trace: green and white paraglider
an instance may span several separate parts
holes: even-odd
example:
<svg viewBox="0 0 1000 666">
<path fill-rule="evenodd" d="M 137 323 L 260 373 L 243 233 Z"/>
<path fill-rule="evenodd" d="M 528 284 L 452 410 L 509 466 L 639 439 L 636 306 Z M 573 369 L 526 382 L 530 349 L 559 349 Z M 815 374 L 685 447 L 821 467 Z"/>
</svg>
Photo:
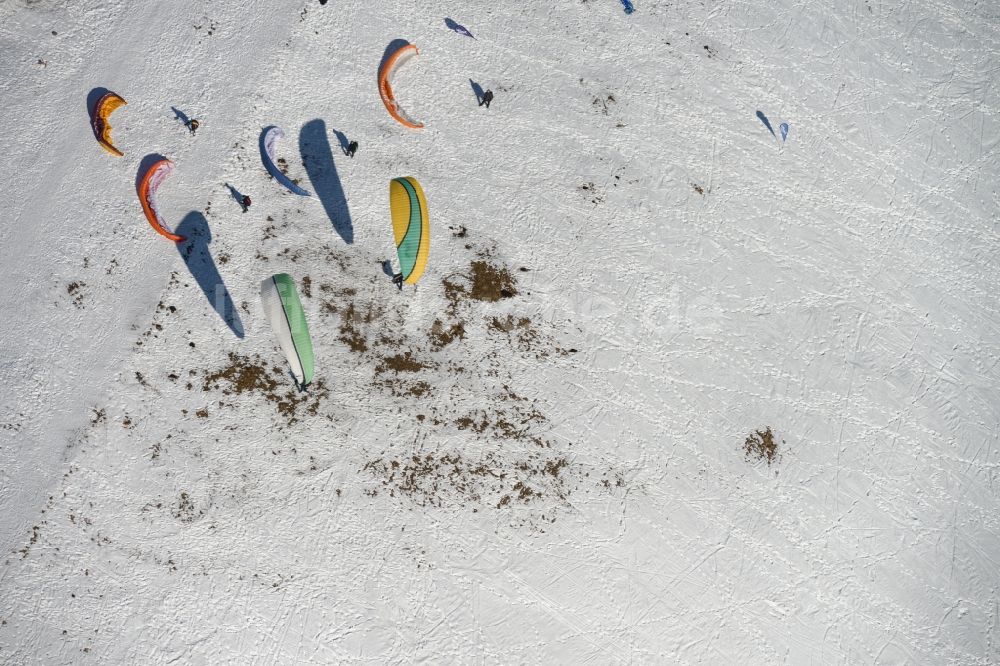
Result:
<svg viewBox="0 0 1000 666">
<path fill-rule="evenodd" d="M 261 297 L 264 310 L 281 348 L 289 362 L 290 368 L 298 383 L 303 389 L 312 382 L 314 374 L 314 360 L 312 344 L 303 309 L 293 279 L 287 274 L 283 273 L 274 275 L 261 283 Z"/>
</svg>

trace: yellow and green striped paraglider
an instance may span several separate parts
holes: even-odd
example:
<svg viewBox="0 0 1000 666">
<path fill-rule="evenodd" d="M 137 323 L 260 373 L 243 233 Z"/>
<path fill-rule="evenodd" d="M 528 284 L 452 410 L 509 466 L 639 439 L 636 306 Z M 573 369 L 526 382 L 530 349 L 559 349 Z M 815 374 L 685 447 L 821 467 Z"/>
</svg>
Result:
<svg viewBox="0 0 1000 666">
<path fill-rule="evenodd" d="M 402 283 L 415 284 L 424 272 L 429 254 L 429 219 L 426 200 L 422 188 L 415 178 L 411 177 L 394 178 L 390 183 L 390 208 L 395 240 L 400 266 L 400 272 L 394 276 L 394 282 L 402 290 Z"/>
</svg>

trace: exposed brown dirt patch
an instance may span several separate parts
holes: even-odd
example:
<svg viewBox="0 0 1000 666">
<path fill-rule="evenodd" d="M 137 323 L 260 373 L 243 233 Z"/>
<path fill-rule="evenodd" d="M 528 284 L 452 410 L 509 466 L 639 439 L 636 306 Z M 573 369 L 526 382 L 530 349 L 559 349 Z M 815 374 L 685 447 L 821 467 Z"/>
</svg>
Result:
<svg viewBox="0 0 1000 666">
<path fill-rule="evenodd" d="M 428 338 L 435 349 L 440 349 L 459 339 L 464 339 L 466 334 L 464 321 L 455 321 L 448 325 L 437 319 L 433 324 L 429 333 Z"/>
<path fill-rule="evenodd" d="M 363 354 L 368 351 L 369 347 L 366 333 L 368 328 L 379 320 L 385 312 L 382 308 L 371 302 L 360 308 L 352 298 L 345 303 L 334 298 L 329 298 L 323 302 L 323 312 L 338 315 L 340 319 L 339 328 L 339 340 L 348 346 L 355 353 Z M 328 285 L 321 285 L 320 290 L 333 296 L 352 296 L 357 292 L 353 289 L 347 289 L 336 291 Z"/>
<path fill-rule="evenodd" d="M 300 391 L 289 381 L 287 369 L 265 363 L 259 356 L 249 357 L 230 352 L 228 365 L 221 369 L 205 375 L 203 379 L 202 390 L 206 392 L 220 390 L 224 396 L 238 396 L 246 394 L 256 394 L 273 405 L 289 426 L 299 421 L 301 415 L 317 416 L 321 402 L 329 396 L 329 390 L 322 379 L 314 381 L 306 391 Z"/>
<path fill-rule="evenodd" d="M 83 293 L 82 289 L 86 286 L 86 283 L 80 282 L 72 282 L 67 285 L 67 292 L 72 299 L 73 304 L 78 308 L 82 308 L 83 304 Z"/>
<path fill-rule="evenodd" d="M 229 364 L 222 369 L 206 375 L 203 380 L 203 392 L 221 388 L 223 394 L 228 395 L 256 392 L 267 394 L 274 393 L 278 387 L 278 382 L 275 378 L 273 371 L 258 357 L 252 359 L 230 352 L 229 357 Z M 275 368 L 280 372 L 280 368 Z"/>
<path fill-rule="evenodd" d="M 411 351 L 406 352 L 383 358 L 381 362 L 376 368 L 375 372 L 381 374 L 390 370 L 397 373 L 406 372 L 416 372 L 430 367 L 430 365 L 419 361 L 414 358 Z"/>
<path fill-rule="evenodd" d="M 484 261 L 473 261 L 470 266 L 471 272 L 470 276 L 472 283 L 470 298 L 480 301 L 493 302 L 503 299 L 510 298 L 517 295 L 516 280 L 506 267 L 499 267 Z"/>
<path fill-rule="evenodd" d="M 435 452 L 412 455 L 407 458 L 378 458 L 365 463 L 363 470 L 369 472 L 394 497 L 401 494 L 423 505 L 442 506 L 443 502 L 477 503 L 485 501 L 498 508 L 508 507 L 514 500 L 527 505 L 548 495 L 564 499 L 568 490 L 562 477 L 546 470 L 564 468 L 570 464 L 565 458 L 543 458 L 535 453 L 511 462 L 492 452 L 475 459 L 468 459 L 458 452 Z"/>
<path fill-rule="evenodd" d="M 775 461 L 778 455 L 778 445 L 769 426 L 764 431 L 758 430 L 750 434 L 746 439 L 744 443 L 744 449 L 747 459 L 752 459 L 758 461 L 765 460 L 769 466 Z"/>
</svg>

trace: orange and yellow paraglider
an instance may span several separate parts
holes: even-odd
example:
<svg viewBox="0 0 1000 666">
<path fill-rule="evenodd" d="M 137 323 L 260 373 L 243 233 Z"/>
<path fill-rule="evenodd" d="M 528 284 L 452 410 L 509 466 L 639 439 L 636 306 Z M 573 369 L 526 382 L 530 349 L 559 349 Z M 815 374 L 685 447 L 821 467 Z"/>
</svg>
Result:
<svg viewBox="0 0 1000 666">
<path fill-rule="evenodd" d="M 409 116 L 400 106 L 396 100 L 392 89 L 390 79 L 397 69 L 413 56 L 419 54 L 416 45 L 405 43 L 394 51 L 388 54 L 379 70 L 378 77 L 379 90 L 383 103 L 392 117 L 405 126 L 414 129 L 424 128 L 423 124 Z"/>
<path fill-rule="evenodd" d="M 123 152 L 113 145 L 111 138 L 111 126 L 108 119 L 111 114 L 120 107 L 128 104 L 123 98 L 112 92 L 106 92 L 98 101 L 94 107 L 91 119 L 92 129 L 100 145 L 113 155 L 123 156 Z"/>
<path fill-rule="evenodd" d="M 185 242 L 186 237 L 170 232 L 166 226 L 158 210 L 155 199 L 156 191 L 164 179 L 173 171 L 174 165 L 170 160 L 163 158 L 154 163 L 145 173 L 138 186 L 138 194 L 145 216 L 154 230 L 163 236 L 175 242 Z"/>
</svg>

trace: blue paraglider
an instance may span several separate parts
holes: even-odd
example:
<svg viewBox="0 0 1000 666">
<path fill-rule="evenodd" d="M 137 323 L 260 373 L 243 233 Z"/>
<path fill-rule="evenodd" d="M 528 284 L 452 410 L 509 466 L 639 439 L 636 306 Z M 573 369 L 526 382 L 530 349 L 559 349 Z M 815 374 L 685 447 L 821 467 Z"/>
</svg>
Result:
<svg viewBox="0 0 1000 666">
<path fill-rule="evenodd" d="M 286 135 L 280 127 L 270 126 L 264 129 L 260 137 L 260 151 L 263 164 L 270 175 L 289 191 L 300 196 L 311 196 L 310 192 L 299 186 L 278 168 L 275 162 L 275 142 Z"/>
<path fill-rule="evenodd" d="M 756 115 L 762 122 L 771 134 L 776 138 L 777 138 L 775 133 L 768 119 L 762 111 L 758 110 L 756 113 Z"/>
<path fill-rule="evenodd" d="M 445 23 L 448 28 L 459 34 L 475 39 L 471 32 L 464 26 L 456 22 L 450 18 L 445 18 Z"/>
<path fill-rule="evenodd" d="M 779 125 L 779 129 L 783 143 L 786 139 L 789 131 L 789 124 L 786 122 L 784 122 Z"/>
<path fill-rule="evenodd" d="M 621 0 L 622 4 L 624 8 L 624 13 L 628 14 L 634 13 L 635 9 L 631 1 L 632 0 Z"/>
</svg>

